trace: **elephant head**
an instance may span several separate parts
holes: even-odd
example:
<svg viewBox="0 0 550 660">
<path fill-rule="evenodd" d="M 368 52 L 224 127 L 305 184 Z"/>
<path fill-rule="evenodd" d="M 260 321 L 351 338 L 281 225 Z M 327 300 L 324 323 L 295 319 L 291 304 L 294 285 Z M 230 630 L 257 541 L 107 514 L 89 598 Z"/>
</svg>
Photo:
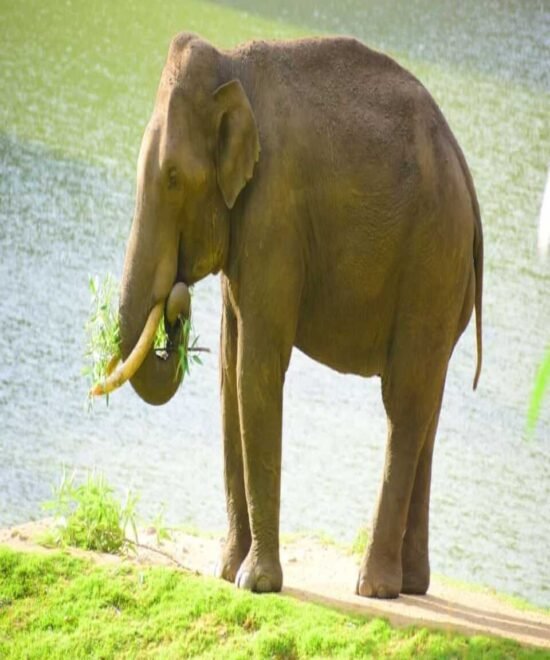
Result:
<svg viewBox="0 0 550 660">
<path fill-rule="evenodd" d="M 161 78 L 153 113 L 144 133 L 138 161 L 135 211 L 125 256 L 119 310 L 122 356 L 125 360 L 141 337 L 150 315 L 166 298 L 176 282 L 181 281 L 189 285 L 225 267 L 229 249 L 230 213 L 241 191 L 251 177 L 260 150 L 258 133 L 251 105 L 240 81 L 229 75 L 231 66 L 224 55 L 192 34 L 183 34 L 173 39 Z M 137 394 L 148 403 L 159 405 L 169 400 L 177 389 L 181 376 L 177 371 L 177 356 L 174 352 L 165 359 L 157 357 L 151 347 L 130 380 Z M 167 324 L 171 342 L 179 342 L 178 330 Z"/>
</svg>

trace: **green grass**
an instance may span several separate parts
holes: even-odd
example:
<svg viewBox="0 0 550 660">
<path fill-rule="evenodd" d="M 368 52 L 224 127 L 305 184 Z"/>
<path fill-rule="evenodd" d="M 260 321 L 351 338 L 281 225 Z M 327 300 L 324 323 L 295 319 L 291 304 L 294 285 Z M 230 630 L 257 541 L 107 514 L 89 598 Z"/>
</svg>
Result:
<svg viewBox="0 0 550 660">
<path fill-rule="evenodd" d="M 75 473 L 69 476 L 64 470 L 59 486 L 53 488 L 52 500 L 44 504 L 44 509 L 52 513 L 55 520 L 54 526 L 44 541 L 49 545 L 68 545 L 84 549 L 110 553 L 118 553 L 126 549 L 132 542 L 127 536 L 127 529 L 130 528 L 137 542 L 136 506 L 140 496 L 128 491 L 125 503 L 122 505 L 115 496 L 114 488 L 108 484 L 102 474 L 89 473 L 84 483 L 76 484 Z"/>
<path fill-rule="evenodd" d="M 543 657 L 542 653 L 523 649 L 513 642 L 476 636 L 472 637 L 417 628 L 395 629 L 382 619 L 347 615 L 332 609 L 275 595 L 259 596 L 237 590 L 224 583 L 160 567 L 139 567 L 125 563 L 103 566 L 65 554 L 33 555 L 0 548 L 0 658 L 156 657 L 262 658 L 339 657 L 403 657 L 445 658 L 449 657 L 498 658 Z M 125 530 L 131 526 L 137 542 L 136 519 L 137 496 L 128 493 L 125 505 L 118 503 L 113 490 L 101 475 L 90 474 L 79 486 L 65 472 L 47 507 L 55 514 L 57 523 L 49 540 L 59 545 L 116 553 L 132 547 Z M 356 551 L 365 544 L 366 535 L 362 528 L 354 544 Z M 154 523 L 158 534 L 165 532 L 161 512 Z"/>
<path fill-rule="evenodd" d="M 544 652 L 524 649 L 512 642 L 476 636 L 468 638 L 457 634 L 430 631 L 421 628 L 393 629 L 385 620 L 346 615 L 328 608 L 273 595 L 259 596 L 237 590 L 221 582 L 161 567 L 139 567 L 125 564 L 104 566 L 58 553 L 43 555 L 20 553 L 0 547 L 0 658 L 154 657 L 159 658 L 188 657 L 221 658 L 379 657 L 468 658 L 543 658 Z"/>
</svg>

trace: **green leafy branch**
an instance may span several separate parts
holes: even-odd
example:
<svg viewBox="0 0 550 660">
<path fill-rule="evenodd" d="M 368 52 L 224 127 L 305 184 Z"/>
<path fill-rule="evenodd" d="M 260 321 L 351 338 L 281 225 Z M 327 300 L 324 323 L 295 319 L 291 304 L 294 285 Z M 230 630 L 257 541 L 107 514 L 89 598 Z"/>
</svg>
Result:
<svg viewBox="0 0 550 660">
<path fill-rule="evenodd" d="M 101 281 L 96 277 L 89 277 L 89 290 L 91 295 L 90 314 L 86 327 L 86 345 L 84 357 L 85 363 L 82 373 L 87 377 L 92 387 L 101 382 L 107 377 L 110 367 L 121 358 L 121 347 L 120 328 L 115 304 L 117 288 L 113 275 L 109 274 Z"/>
<path fill-rule="evenodd" d="M 86 324 L 86 343 L 83 373 L 89 381 L 91 390 L 106 379 L 121 359 L 121 341 L 117 299 L 118 286 L 114 277 L 109 273 L 102 281 L 95 277 L 89 277 L 89 288 L 91 296 L 90 316 Z M 153 346 L 156 353 L 166 357 L 171 351 L 177 351 L 178 359 L 176 378 L 182 375 L 182 380 L 190 371 L 190 363 L 203 364 L 197 353 L 209 351 L 198 346 L 198 336 L 190 337 L 194 334 L 191 319 L 178 319 L 176 323 L 181 323 L 182 341 L 176 346 L 172 346 L 162 318 L 157 329 Z"/>
<path fill-rule="evenodd" d="M 544 357 L 538 369 L 530 401 L 530 404 L 527 416 L 527 426 L 528 434 L 532 436 L 539 418 L 543 400 L 545 394 L 550 388 L 550 346 L 548 346 Z"/>
</svg>

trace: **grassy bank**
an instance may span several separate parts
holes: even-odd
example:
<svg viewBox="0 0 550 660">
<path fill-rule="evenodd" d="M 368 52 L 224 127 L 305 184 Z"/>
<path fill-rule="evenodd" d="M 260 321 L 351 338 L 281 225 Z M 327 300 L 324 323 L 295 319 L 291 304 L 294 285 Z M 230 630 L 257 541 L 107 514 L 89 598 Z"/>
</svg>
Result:
<svg viewBox="0 0 550 660">
<path fill-rule="evenodd" d="M 317 605 L 301 603 L 282 596 L 254 596 L 217 581 L 159 567 L 138 567 L 130 565 L 101 566 L 63 554 L 42 555 L 19 553 L 0 547 L 0 656 L 4 658 L 153 657 L 275 657 L 286 658 L 309 657 L 348 657 L 375 656 L 441 658 L 455 657 L 512 658 L 544 658 L 544 652 L 525 649 L 509 641 L 428 631 L 420 628 L 394 629 L 385 620 L 346 615 Z"/>
</svg>

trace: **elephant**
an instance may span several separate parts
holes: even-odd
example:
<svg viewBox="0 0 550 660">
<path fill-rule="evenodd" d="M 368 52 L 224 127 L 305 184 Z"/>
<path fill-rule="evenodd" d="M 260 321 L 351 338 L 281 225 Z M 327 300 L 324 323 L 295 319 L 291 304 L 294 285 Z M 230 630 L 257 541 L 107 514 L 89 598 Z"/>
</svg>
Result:
<svg viewBox="0 0 550 660">
<path fill-rule="evenodd" d="M 222 301 L 220 367 L 224 476 L 228 529 L 216 574 L 244 589 L 271 593 L 282 589 L 279 537 L 283 386 L 293 347 L 338 372 L 379 378 L 388 427 L 384 471 L 369 538 L 355 588 L 360 596 L 386 598 L 426 593 L 430 579 L 428 536 L 432 455 L 450 357 L 475 308 L 477 357 L 474 385 L 476 389 L 482 362 L 483 239 L 479 205 L 465 157 L 437 104 L 422 84 L 394 60 L 350 37 L 311 38 L 288 41 L 254 41 L 223 51 L 193 33 L 180 33 L 172 39 L 161 77 L 152 114 L 143 136 L 137 166 L 136 205 L 124 260 L 119 307 L 122 356 L 128 356 L 138 341 L 150 311 L 161 306 L 177 282 L 190 286 L 211 274 L 220 274 Z M 174 352 L 160 360 L 151 347 L 131 379 L 134 390 L 148 404 L 161 405 L 174 396 L 180 377 Z M 167 323 L 171 341 L 178 342 L 177 325 Z"/>
</svg>

